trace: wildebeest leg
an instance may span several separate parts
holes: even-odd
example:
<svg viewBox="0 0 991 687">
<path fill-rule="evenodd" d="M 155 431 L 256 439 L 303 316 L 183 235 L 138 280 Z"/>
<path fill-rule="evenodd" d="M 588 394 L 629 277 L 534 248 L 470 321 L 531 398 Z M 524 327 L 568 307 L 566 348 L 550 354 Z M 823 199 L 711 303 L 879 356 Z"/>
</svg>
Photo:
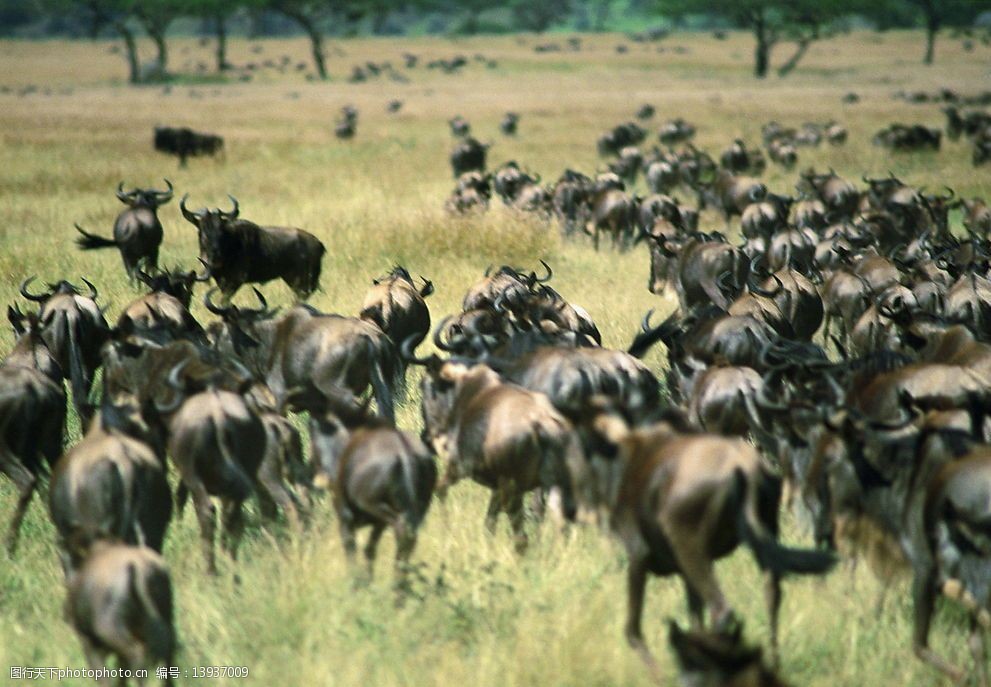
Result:
<svg viewBox="0 0 991 687">
<path fill-rule="evenodd" d="M 706 549 L 709 538 L 705 532 L 699 532 L 697 527 L 673 527 L 669 525 L 664 529 L 682 576 L 686 583 L 694 588 L 704 601 L 709 610 L 713 625 L 717 626 L 724 621 L 730 610 L 716 580 L 713 562 Z"/>
<path fill-rule="evenodd" d="M 704 629 L 704 601 L 700 595 L 684 579 L 682 580 L 685 591 L 692 629 L 696 631 L 700 631 Z"/>
<path fill-rule="evenodd" d="M 628 601 L 627 620 L 625 628 L 625 635 L 629 644 L 637 653 L 645 663 L 655 681 L 660 681 L 660 671 L 655 659 L 651 654 L 644 640 L 642 630 L 642 615 L 645 593 L 647 574 L 647 563 L 645 555 L 630 556 L 627 581 Z"/>
<path fill-rule="evenodd" d="M 772 664 L 776 669 L 779 665 L 778 626 L 778 620 L 781 601 L 781 593 L 780 576 L 773 572 L 767 572 L 765 580 L 765 599 L 767 607 L 770 627 L 771 655 Z"/>
<path fill-rule="evenodd" d="M 7 553 L 11 556 L 16 552 L 22 523 L 37 485 L 37 477 L 3 445 L 0 449 L 0 470 L 8 476 L 17 488 L 19 495 L 15 510 L 9 525 L 6 541 Z"/>
<path fill-rule="evenodd" d="M 284 513 L 292 531 L 297 534 L 300 532 L 300 521 L 294 500 L 288 491 L 282 483 L 281 476 L 274 467 L 263 463 L 258 473 L 257 479 L 261 487 L 258 491 L 260 497 L 264 492 L 270 504 L 274 502 Z"/>
<path fill-rule="evenodd" d="M 339 530 L 348 563 L 353 566 L 357 552 L 357 548 L 353 524 L 350 518 L 341 517 L 339 521 Z"/>
<path fill-rule="evenodd" d="M 914 609 L 913 651 L 920 660 L 931 665 L 954 680 L 958 681 L 962 679 L 963 675 L 962 671 L 949 663 L 928 647 L 928 636 L 935 603 L 936 587 L 936 578 L 934 566 L 930 565 L 922 570 L 916 569 L 913 580 L 912 590 Z"/>
<path fill-rule="evenodd" d="M 528 546 L 528 538 L 525 531 L 525 521 L 524 494 L 517 489 L 514 484 L 507 491 L 504 503 L 504 509 L 510 519 L 510 523 L 514 538 L 514 546 L 517 553 L 523 554 Z"/>
<path fill-rule="evenodd" d="M 192 496 L 201 532 L 201 541 L 209 575 L 216 575 L 217 571 L 214 544 L 216 525 L 216 509 L 203 484 L 197 483 L 188 489 Z"/>
<path fill-rule="evenodd" d="M 408 581 L 409 561 L 416 544 L 416 531 L 409 521 L 404 517 L 400 516 L 393 521 L 393 529 L 396 540 L 395 570 L 397 592 L 404 594 L 409 588 Z"/>
<path fill-rule="evenodd" d="M 494 534 L 498 515 L 501 509 L 501 496 L 498 488 L 492 491 L 492 493 L 487 508 L 485 520 L 485 526 L 489 534 Z"/>
<path fill-rule="evenodd" d="M 85 657 L 88 665 L 94 671 L 101 669 L 106 665 L 106 652 L 99 648 L 84 634 L 80 632 L 80 639 Z M 101 677 L 97 682 L 100 684 L 106 684 L 108 679 Z"/>
<path fill-rule="evenodd" d="M 223 523 L 223 537 L 225 541 L 225 546 L 232 560 L 236 562 L 239 547 L 245 528 L 245 524 L 243 506 L 243 501 L 235 500 L 229 500 L 224 504 Z"/>
<path fill-rule="evenodd" d="M 980 687 L 989 687 L 988 660 L 983 627 L 978 620 L 975 612 L 971 617 L 970 622 L 970 634 L 968 640 L 968 644 L 975 663 L 976 684 Z"/>
<path fill-rule="evenodd" d="M 367 569 L 367 575 L 369 579 L 372 577 L 374 561 L 376 554 L 378 544 L 385 529 L 384 525 L 380 523 L 374 523 L 364 550 Z"/>
</svg>

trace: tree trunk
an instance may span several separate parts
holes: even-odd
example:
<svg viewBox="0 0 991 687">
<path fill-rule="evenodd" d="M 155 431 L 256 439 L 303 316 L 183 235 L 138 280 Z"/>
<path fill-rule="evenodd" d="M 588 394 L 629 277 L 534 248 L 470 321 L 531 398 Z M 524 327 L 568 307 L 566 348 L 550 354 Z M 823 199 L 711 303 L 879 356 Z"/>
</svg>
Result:
<svg viewBox="0 0 991 687">
<path fill-rule="evenodd" d="M 308 35 L 311 43 L 311 47 L 314 63 L 318 76 L 322 80 L 326 80 L 328 76 L 326 69 L 322 35 L 319 29 L 311 22 L 307 22 L 304 28 Z"/>
<path fill-rule="evenodd" d="M 165 34 L 165 27 L 160 26 L 156 26 L 148 32 L 155 45 L 157 53 L 156 59 L 158 76 L 163 77 L 167 75 L 167 68 L 168 52 Z"/>
<path fill-rule="evenodd" d="M 129 83 L 133 84 L 137 84 L 141 82 L 140 67 L 136 40 L 134 34 L 126 25 L 125 21 L 119 21 L 114 24 L 116 30 L 124 40 L 129 72 Z"/>
<path fill-rule="evenodd" d="M 926 22 L 926 50 L 923 63 L 927 65 L 933 64 L 934 60 L 934 55 L 936 36 L 940 27 L 939 17 L 934 14 L 928 14 Z"/>
<path fill-rule="evenodd" d="M 761 79 L 765 78 L 768 73 L 770 65 L 770 56 L 773 45 L 773 41 L 766 23 L 763 13 L 757 13 L 753 19 L 753 28 L 756 40 L 754 73 L 756 78 Z"/>
<path fill-rule="evenodd" d="M 803 38 L 798 41 L 795 52 L 789 57 L 787 61 L 778 68 L 778 74 L 781 78 L 787 76 L 798 64 L 804 56 L 813 40 L 812 38 Z"/>
<path fill-rule="evenodd" d="M 227 60 L 227 41 L 226 22 L 225 17 L 221 14 L 215 15 L 215 33 L 217 42 L 216 51 L 217 71 L 222 72 L 227 70 L 231 67 Z"/>
</svg>

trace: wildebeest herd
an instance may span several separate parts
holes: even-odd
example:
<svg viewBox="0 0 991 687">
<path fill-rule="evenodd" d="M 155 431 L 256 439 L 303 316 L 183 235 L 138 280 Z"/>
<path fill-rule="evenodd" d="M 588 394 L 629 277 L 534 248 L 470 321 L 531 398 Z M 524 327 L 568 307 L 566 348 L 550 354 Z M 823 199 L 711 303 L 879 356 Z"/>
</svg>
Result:
<svg viewBox="0 0 991 687">
<path fill-rule="evenodd" d="M 715 158 L 691 144 L 696 127 L 678 118 L 660 127 L 662 149 L 640 150 L 648 132 L 635 122 L 618 125 L 596 142 L 610 169 L 594 176 L 568 169 L 550 186 L 514 161 L 486 173 L 486 150 L 460 116 L 449 123 L 458 140 L 451 161 L 458 184 L 445 206 L 455 215 L 486 209 L 494 192 L 508 207 L 556 222 L 572 239 L 608 237 L 621 250 L 646 243 L 649 255 L 648 289 L 677 296 L 678 309 L 657 325 L 648 312 L 626 350 L 607 349 L 590 314 L 551 287 L 552 268 L 490 267 L 464 295 L 461 309 L 433 326 L 434 353 L 415 352 L 431 332 L 431 282 L 398 265 L 374 282 L 357 316 L 323 313 L 304 301 L 319 288 L 324 244 L 299 228 L 263 226 L 240 217 L 240 207 L 191 210 L 184 195 L 179 210 L 200 236 L 197 270 L 160 269 L 157 255 L 164 235 L 157 212 L 174 190 L 116 190 L 125 205 L 110 240 L 78 228 L 80 249 L 117 247 L 131 283 L 148 289 L 109 323 L 94 285 L 57 281 L 39 290 L 28 275 L 19 292 L 38 309 L 7 308 L 18 341 L 0 366 L 0 467 L 19 492 L 5 544 L 14 555 L 22 520 L 40 482 L 45 481 L 68 591 L 67 615 L 94 667 L 112 653 L 123 668 L 173 664 L 177 641 L 169 571 L 161 552 L 172 518 L 192 498 L 208 571 L 236 566 L 248 499 L 256 498 L 261 519 L 285 518 L 292 537 L 306 536 L 314 490 L 330 490 L 346 554 L 357 557 L 356 530 L 371 527 L 364 553 L 369 574 L 383 532 L 395 534 L 397 598 L 402 602 L 417 534 L 433 500 L 467 478 L 491 491 L 484 521 L 491 531 L 506 513 L 520 555 L 528 549 L 527 514 L 556 519 L 563 527 L 602 526 L 622 541 L 628 560 L 626 638 L 658 680 L 662 677 L 640 629 L 647 575 L 678 576 L 683 582 L 693 629 L 671 626 L 670 639 L 686 685 L 778 685 L 778 617 L 785 574 L 825 574 L 841 556 L 865 557 L 880 575 L 902 566 L 911 570 L 915 654 L 949 677 L 989 685 L 987 643 L 991 620 L 991 343 L 986 341 L 991 313 L 991 211 L 984 200 L 909 186 L 892 174 L 851 181 L 833 171 L 801 170 L 792 196 L 774 193 L 759 178 L 766 166 L 764 152 L 738 139 Z M 765 575 L 771 665 L 743 640 L 741 620 L 722 591 L 713 564 L 743 545 Z M 929 627 L 940 596 L 957 602 L 969 619 L 972 667 L 954 666 L 929 648 Z M 767 158 L 790 170 L 802 146 L 846 143 L 846 130 L 834 122 L 789 128 L 772 121 L 762 129 Z M 397 428 L 394 407 L 411 367 L 420 368 L 421 435 Z M 281 311 L 255 286 L 255 307 L 233 304 L 240 287 L 282 279 L 300 301 Z M 781 508 L 793 508 L 810 522 L 814 541 L 802 548 L 779 542 Z M 65 448 L 66 379 L 86 431 L 78 444 Z M 987 136 L 987 121 L 949 115 L 948 136 Z M 202 301 L 216 320 L 201 324 L 190 312 L 195 284 L 212 282 Z M 657 342 L 667 348 L 668 367 L 654 371 L 641 360 Z M 700 231 L 700 211 L 717 210 L 726 226 Z M 304 436 L 288 418 L 293 413 L 308 414 L 308 461 Z M 641 174 L 653 194 L 643 199 L 628 190 Z M 950 212 L 962 211 L 964 236 L 951 231 Z M 218 562 L 215 544 L 218 515 L 226 559 Z M 511 135 L 520 119 L 510 112 L 501 129 Z M 740 243 L 731 243 L 722 232 L 739 228 Z M 90 400 L 99 370 L 102 390 Z"/>
</svg>

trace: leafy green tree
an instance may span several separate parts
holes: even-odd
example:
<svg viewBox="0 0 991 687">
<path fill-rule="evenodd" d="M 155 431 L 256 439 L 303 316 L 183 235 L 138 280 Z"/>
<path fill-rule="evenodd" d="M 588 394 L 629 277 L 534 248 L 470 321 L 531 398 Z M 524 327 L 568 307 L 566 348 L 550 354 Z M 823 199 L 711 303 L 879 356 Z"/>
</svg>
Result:
<svg viewBox="0 0 991 687">
<path fill-rule="evenodd" d="M 216 63 L 218 72 L 222 72 L 232 68 L 227 59 L 227 24 L 231 16 L 235 14 L 238 10 L 250 4 L 257 5 L 246 0 L 183 0 L 183 13 L 200 17 L 208 22 L 216 39 Z"/>
<path fill-rule="evenodd" d="M 568 15 L 571 8 L 571 0 L 510 0 L 509 5 L 511 9 L 517 28 L 526 31 L 542 33 L 549 29 L 554 23 Z"/>
<path fill-rule="evenodd" d="M 751 31 L 755 37 L 754 71 L 756 78 L 765 78 L 770 69 L 772 51 L 780 42 L 793 42 L 795 46 L 794 52 L 778 69 L 779 76 L 785 76 L 797 66 L 813 42 L 829 35 L 829 26 L 834 20 L 855 10 L 858 6 L 856 0 L 656 0 L 656 10 L 675 18 L 696 14 L 720 15 Z"/>
<path fill-rule="evenodd" d="M 970 27 L 981 13 L 991 10 L 991 0 L 904 0 L 921 14 L 922 20 L 926 35 L 926 46 L 923 63 L 929 65 L 934 62 L 935 54 L 935 46 L 937 35 L 944 26 L 961 27 Z"/>
<path fill-rule="evenodd" d="M 156 50 L 156 60 L 155 73 L 160 77 L 167 76 L 168 50 L 166 35 L 169 26 L 186 8 L 183 0 L 135 0 L 131 3 L 131 10 L 134 16 L 154 43 Z"/>
<path fill-rule="evenodd" d="M 318 77 L 324 81 L 328 78 L 324 48 L 324 37 L 321 25 L 332 13 L 333 5 L 333 0 L 271 0 L 269 7 L 297 23 L 307 36 L 311 45 L 311 52 Z"/>
<path fill-rule="evenodd" d="M 105 27 L 111 29 L 121 37 L 125 45 L 125 55 L 128 66 L 128 79 L 131 84 L 141 83 L 141 73 L 137 47 L 137 36 L 131 24 L 133 17 L 133 0 L 84 0 L 80 3 L 90 15 L 89 19 L 92 27 L 92 33 L 94 37 Z M 68 7 L 79 7 L 73 0 L 46 0 L 46 9 L 54 13 L 63 11 Z"/>
</svg>

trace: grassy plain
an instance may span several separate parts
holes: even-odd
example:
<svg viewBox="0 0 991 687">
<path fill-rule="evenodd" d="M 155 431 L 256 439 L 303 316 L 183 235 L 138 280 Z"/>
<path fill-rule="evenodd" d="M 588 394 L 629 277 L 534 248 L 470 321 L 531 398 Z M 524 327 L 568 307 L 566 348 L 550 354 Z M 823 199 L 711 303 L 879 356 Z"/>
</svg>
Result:
<svg viewBox="0 0 991 687">
<path fill-rule="evenodd" d="M 17 300 L 17 283 L 32 273 L 46 280 L 86 276 L 98 285 L 112 317 L 134 296 L 114 252 L 80 254 L 72 245 L 74 221 L 107 234 L 120 206 L 112 195 L 117 183 L 157 184 L 167 175 L 194 206 L 225 204 L 227 192 L 241 199 L 242 215 L 263 223 L 301 225 L 327 244 L 322 290 L 311 301 L 324 310 L 354 314 L 371 279 L 397 261 L 434 280 L 438 293 L 429 300 L 435 318 L 457 309 L 463 292 L 489 264 L 535 265 L 540 257 L 553 264 L 557 289 L 593 314 L 609 346 L 625 345 L 648 307 L 667 313 L 674 304 L 647 293 L 647 250 L 595 253 L 585 240 L 564 241 L 555 229 L 497 208 L 481 219 L 452 220 L 440 208 L 450 188 L 448 118 L 460 112 L 481 140 L 492 140 L 491 165 L 513 158 L 550 181 L 566 167 L 596 171 L 595 137 L 648 101 L 659 107 L 657 121 L 679 115 L 698 125 L 698 144 L 715 153 L 737 135 L 756 142 L 761 123 L 839 120 L 851 129 L 846 147 L 801 151 L 801 165 L 831 166 L 850 177 L 893 171 L 911 183 L 953 187 L 966 196 L 991 192 L 988 172 L 971 169 L 967 147 L 951 143 L 936 154 L 890 156 L 869 144 L 872 132 L 894 120 L 941 125 L 937 105 L 911 105 L 891 98 L 893 91 L 951 87 L 967 93 L 990 88 L 988 47 L 966 54 L 957 41 L 941 41 L 936 66 L 921 67 L 922 36 L 855 34 L 813 46 L 799 70 L 786 80 L 753 81 L 749 36 L 674 35 L 662 43 L 615 52 L 622 36 L 585 37 L 582 52 L 534 53 L 535 37 L 348 41 L 334 44 L 329 66 L 336 79 L 322 85 L 263 69 L 251 83 L 177 83 L 170 88 L 125 86 L 123 59 L 105 42 L 0 42 L 0 132 L 0 302 Z M 600 531 L 544 529 L 526 557 L 515 556 L 506 525 L 492 538 L 483 529 L 484 492 L 464 482 L 427 516 L 416 554 L 419 598 L 397 610 L 392 605 L 389 537 L 380 551 L 379 575 L 368 589 L 352 589 L 328 500 L 318 504 L 312 527 L 299 542 L 256 526 L 249 531 L 236 586 L 229 571 L 217 580 L 205 577 L 192 509 L 172 525 L 165 552 L 174 577 L 181 666 L 246 665 L 251 677 L 214 684 L 514 687 L 648 685 L 646 672 L 622 639 L 625 568 L 622 550 Z M 786 585 L 781 627 L 783 673 L 797 685 L 932 685 L 940 682 L 909 653 L 910 609 L 905 580 L 893 584 L 883 611 L 874 610 L 883 586 L 863 567 L 838 570 L 824 581 L 793 580 Z M 78 640 L 62 618 L 62 579 L 43 496 L 32 505 L 17 559 L 0 561 L 0 684 L 10 665 L 83 667 Z M 498 62 L 494 70 L 474 61 L 458 76 L 415 68 L 404 84 L 385 78 L 358 85 L 344 82 L 353 63 L 388 60 L 399 65 L 406 50 L 430 58 L 482 54 Z M 223 161 L 193 160 L 186 170 L 150 149 L 154 124 L 184 125 L 225 135 L 228 151 Z M 737 554 L 718 567 L 727 595 L 745 618 L 751 641 L 767 641 L 760 578 L 749 554 Z M 685 617 L 682 587 L 672 580 L 653 580 L 648 588 L 647 639 L 670 672 L 663 619 Z M 194 265 L 197 240 L 174 203 L 163 208 L 164 264 Z M 290 55 L 293 63 L 308 58 L 303 40 L 234 41 L 230 59 L 239 64 Z M 968 659 L 958 618 L 947 610 L 934 628 L 935 646 L 960 662 Z M 208 50 L 191 39 L 172 41 L 173 68 L 180 70 L 211 59 Z M 356 140 L 341 144 L 332 135 L 333 119 L 346 102 L 361 110 Z M 496 125 L 505 110 L 522 113 L 519 137 L 499 136 Z M 9 482 L 0 479 L 0 522 L 6 523 L 15 502 Z M 795 178 L 772 167 L 767 177 L 774 190 L 790 192 Z M 403 427 L 418 426 L 416 392 L 399 411 Z M 273 302 L 289 302 L 289 291 L 276 283 L 265 288 Z M 789 517 L 789 538 L 808 541 L 800 519 Z M 384 112 L 392 97 L 406 101 L 399 115 Z M 862 95 L 856 106 L 840 103 L 848 90 Z M 664 365 L 662 350 L 648 360 L 658 370 Z M 721 228 L 721 220 L 705 215 L 704 227 Z M 12 343 L 5 329 L 0 351 Z"/>
</svg>

